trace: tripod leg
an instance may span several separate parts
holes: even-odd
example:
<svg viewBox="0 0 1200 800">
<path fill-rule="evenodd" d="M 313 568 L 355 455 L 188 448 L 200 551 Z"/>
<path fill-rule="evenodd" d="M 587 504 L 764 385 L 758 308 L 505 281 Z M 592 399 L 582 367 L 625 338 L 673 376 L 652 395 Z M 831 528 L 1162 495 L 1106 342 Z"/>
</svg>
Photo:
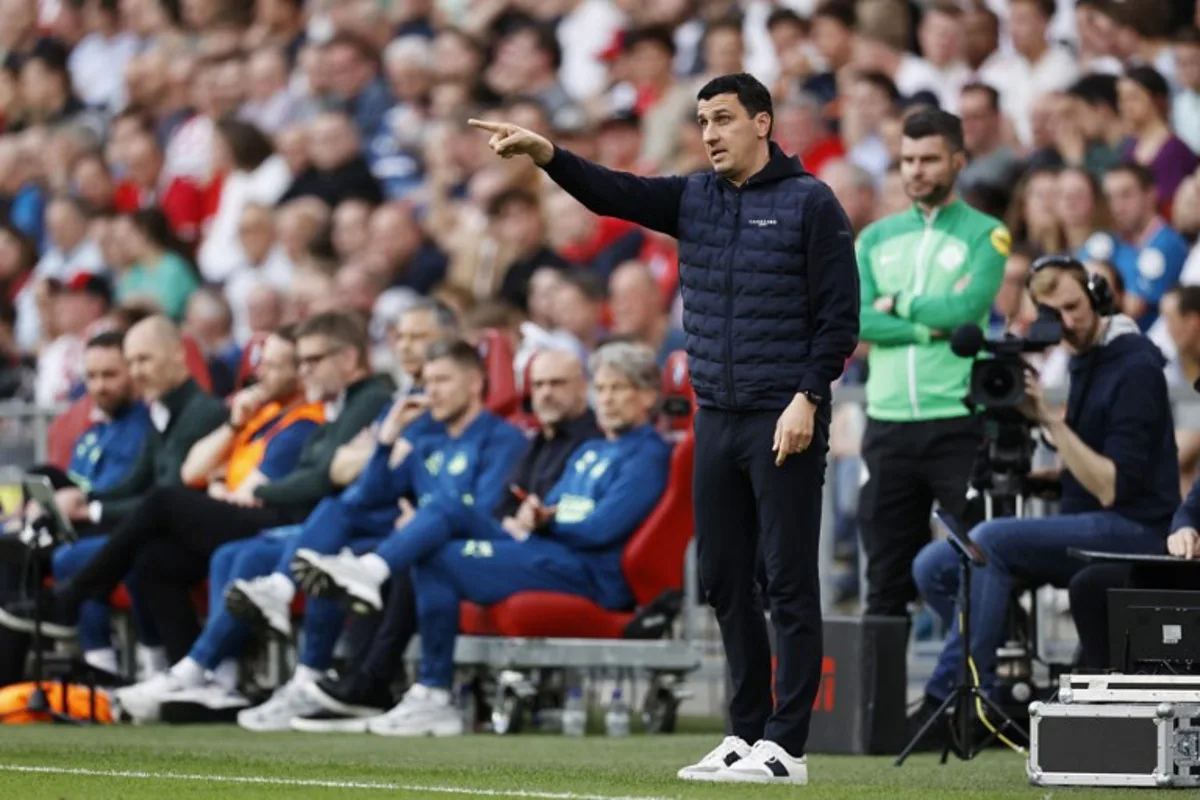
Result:
<svg viewBox="0 0 1200 800">
<path fill-rule="evenodd" d="M 1029 738 L 1028 733 L 1007 714 L 989 697 L 981 692 L 980 696 L 987 708 L 995 715 L 996 719 L 989 716 L 989 720 L 997 730 L 1002 733 L 1011 728 L 1016 733 L 1028 743 Z"/>
<path fill-rule="evenodd" d="M 922 726 L 914 737 L 906 746 L 893 765 L 900 767 L 933 726 L 942 719 L 946 711 L 956 700 L 960 690 L 955 689 L 942 703 L 935 712 Z"/>
</svg>

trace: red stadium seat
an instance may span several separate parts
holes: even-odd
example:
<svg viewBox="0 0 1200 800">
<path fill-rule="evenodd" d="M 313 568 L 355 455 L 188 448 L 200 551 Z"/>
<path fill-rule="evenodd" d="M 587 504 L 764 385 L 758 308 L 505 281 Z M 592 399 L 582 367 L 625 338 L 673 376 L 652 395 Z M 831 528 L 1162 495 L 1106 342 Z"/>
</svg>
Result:
<svg viewBox="0 0 1200 800">
<path fill-rule="evenodd" d="M 57 417 L 48 427 L 46 443 L 48 463 L 65 471 L 68 467 L 76 442 L 91 425 L 91 415 L 94 405 L 90 396 L 85 395 L 73 403 L 65 412 Z"/>
<path fill-rule="evenodd" d="M 251 335 L 244 348 L 235 383 L 235 391 L 239 391 L 247 386 L 248 382 L 255 376 L 262 354 L 264 345 L 270 334 L 263 332 Z"/>
<path fill-rule="evenodd" d="M 667 433 L 679 434 L 691 430 L 696 406 L 695 395 L 691 384 L 686 351 L 679 350 L 669 355 L 662 372 L 662 429 Z"/>
<path fill-rule="evenodd" d="M 212 387 L 211 377 L 206 357 L 198 342 L 190 334 L 183 334 L 182 339 L 186 356 L 186 361 L 189 372 L 200 387 L 211 393 Z"/>
<path fill-rule="evenodd" d="M 481 333 L 480 351 L 486 369 L 487 385 L 486 407 L 499 416 L 507 418 L 521 410 L 521 396 L 517 390 L 514 369 L 515 352 L 511 341 L 504 331 L 497 329 L 487 329 Z"/>
<path fill-rule="evenodd" d="M 692 436 L 686 434 L 673 451 L 668 486 L 658 505 L 625 547 L 622 563 L 624 574 L 639 607 L 651 603 L 665 590 L 682 588 L 685 551 L 693 533 L 692 480 L 694 445 Z M 633 612 L 609 611 L 580 596 L 547 592 L 522 592 L 488 608 L 464 602 L 460 610 L 460 630 L 467 634 L 541 638 L 620 638 L 625 627 L 633 618 Z"/>
</svg>

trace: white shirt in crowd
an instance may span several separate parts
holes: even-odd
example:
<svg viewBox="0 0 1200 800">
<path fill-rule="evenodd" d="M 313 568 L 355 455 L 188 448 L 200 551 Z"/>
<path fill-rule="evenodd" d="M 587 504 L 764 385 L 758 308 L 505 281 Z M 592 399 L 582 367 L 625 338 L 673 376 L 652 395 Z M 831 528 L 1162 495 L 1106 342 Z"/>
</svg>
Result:
<svg viewBox="0 0 1200 800">
<path fill-rule="evenodd" d="M 1068 88 L 1079 77 L 1078 66 L 1073 54 L 1061 46 L 1051 45 L 1035 65 L 1014 51 L 1008 54 L 994 53 L 979 70 L 979 79 L 1000 92 L 1002 112 L 1012 120 L 1022 143 L 1028 145 L 1032 139 L 1031 113 L 1034 102 L 1038 97 Z"/>
<path fill-rule="evenodd" d="M 140 41 L 134 33 L 123 32 L 109 39 L 99 33 L 88 34 L 72 50 L 68 58 L 68 67 L 75 93 L 85 105 L 115 111 L 123 107 L 126 99 L 125 78 L 127 64 L 140 49 Z"/>
<path fill-rule="evenodd" d="M 41 257 L 35 269 L 35 277 L 41 279 L 52 279 L 68 282 L 80 273 L 105 274 L 107 269 L 103 255 L 98 245 L 90 239 L 84 239 L 79 245 L 69 252 L 65 252 L 56 246 L 49 247 Z"/>
<path fill-rule="evenodd" d="M 249 265 L 244 261 L 231 273 L 227 277 L 224 288 L 224 294 L 229 304 L 233 318 L 233 334 L 236 341 L 244 343 L 251 337 L 248 310 L 248 300 L 251 290 L 260 283 L 266 283 L 285 293 L 289 291 L 294 275 L 294 265 L 281 245 L 276 244 L 271 250 L 261 265 Z"/>
<path fill-rule="evenodd" d="M 246 257 L 239 239 L 240 218 L 247 205 L 254 204 L 274 206 L 290 185 L 293 179 L 283 156 L 273 155 L 252 172 L 237 171 L 230 174 L 224 180 L 215 216 L 198 252 L 198 265 L 205 280 L 214 283 L 224 282 L 233 272 L 246 264 Z"/>
</svg>

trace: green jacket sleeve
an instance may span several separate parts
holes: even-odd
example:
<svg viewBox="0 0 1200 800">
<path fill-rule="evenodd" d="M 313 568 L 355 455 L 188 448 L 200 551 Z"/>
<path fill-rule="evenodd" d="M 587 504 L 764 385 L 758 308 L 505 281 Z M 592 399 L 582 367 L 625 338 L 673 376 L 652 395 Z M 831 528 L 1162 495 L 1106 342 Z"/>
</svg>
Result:
<svg viewBox="0 0 1200 800">
<path fill-rule="evenodd" d="M 978 323 L 988 312 L 1003 281 L 1006 260 L 1010 247 L 1010 235 L 1003 226 L 997 226 L 981 234 L 971 243 L 968 282 L 961 292 L 950 294 L 914 296 L 908 293 L 899 293 L 894 310 L 897 316 L 932 328 L 949 332 L 961 325 Z"/>
<path fill-rule="evenodd" d="M 873 242 L 870 232 L 865 232 L 859 239 L 856 245 L 857 260 L 860 280 L 860 340 L 871 344 L 887 346 L 891 345 L 922 344 L 930 341 L 930 331 L 926 326 L 918 324 L 875 310 L 872 305 L 879 295 L 870 267 L 870 248 Z"/>
</svg>

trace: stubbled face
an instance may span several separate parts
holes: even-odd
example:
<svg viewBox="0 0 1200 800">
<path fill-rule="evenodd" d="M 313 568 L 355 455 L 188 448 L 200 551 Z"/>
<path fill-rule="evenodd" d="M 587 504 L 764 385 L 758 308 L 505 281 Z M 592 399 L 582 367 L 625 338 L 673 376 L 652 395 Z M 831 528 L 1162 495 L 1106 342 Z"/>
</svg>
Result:
<svg viewBox="0 0 1200 800">
<path fill-rule="evenodd" d="M 754 164 L 760 142 L 767 138 L 771 122 L 770 116 L 763 111 L 752 118 L 734 93 L 726 93 L 698 102 L 697 117 L 707 155 L 716 172 L 730 180 L 739 182 L 747 178 Z"/>
<path fill-rule="evenodd" d="M 587 403 L 587 384 L 580 361 L 574 354 L 558 351 L 547 351 L 536 355 L 530 369 L 531 399 L 532 409 L 540 424 L 545 428 L 552 428 L 581 414 Z"/>
<path fill-rule="evenodd" d="M 482 393 L 482 377 L 477 371 L 462 366 L 447 357 L 430 361 L 425 364 L 423 371 L 425 395 L 428 399 L 431 416 L 437 421 L 447 424 L 453 424 L 464 416 L 473 400 L 480 398 Z"/>
<path fill-rule="evenodd" d="M 1037 302 L 1057 310 L 1061 316 L 1063 328 L 1063 343 L 1071 354 L 1080 354 L 1090 349 L 1094 344 L 1102 318 L 1093 310 L 1081 283 L 1075 275 L 1064 272 L 1059 275 L 1053 291 L 1036 298 Z"/>
<path fill-rule="evenodd" d="M 904 137 L 901 142 L 900 155 L 900 168 L 905 194 L 915 202 L 930 206 L 938 205 L 949 195 L 952 190 L 963 161 L 962 153 L 952 153 L 944 138 L 940 136 L 929 136 L 919 139 Z"/>
<path fill-rule="evenodd" d="M 125 359 L 120 349 L 109 347 L 91 347 L 86 350 L 84 359 L 86 386 L 87 392 L 97 407 L 110 416 L 117 410 L 130 402 L 133 392 L 133 385 Z"/>
</svg>

